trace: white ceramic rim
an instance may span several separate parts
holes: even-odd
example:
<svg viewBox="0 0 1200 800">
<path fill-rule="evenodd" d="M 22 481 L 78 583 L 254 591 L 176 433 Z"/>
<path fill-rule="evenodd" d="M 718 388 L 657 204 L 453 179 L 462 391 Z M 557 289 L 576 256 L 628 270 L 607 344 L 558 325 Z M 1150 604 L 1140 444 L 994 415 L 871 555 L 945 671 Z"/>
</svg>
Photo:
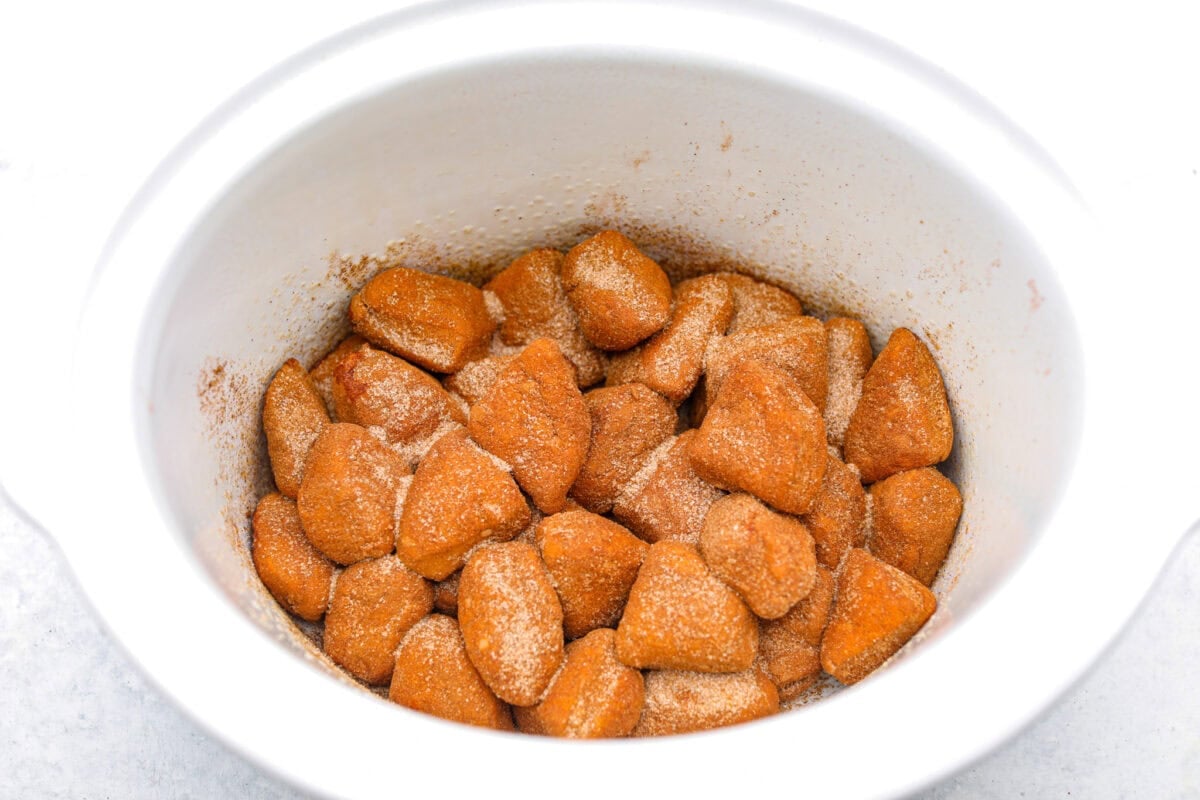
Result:
<svg viewBox="0 0 1200 800">
<path fill-rule="evenodd" d="M 70 384 L 80 401 L 73 406 L 75 452 L 65 470 L 86 478 L 69 506 L 58 503 L 46 515 L 83 588 L 112 632 L 150 677 L 205 727 L 263 766 L 313 791 L 363 797 L 397 793 L 402 785 L 379 780 L 391 770 L 408 791 L 453 786 L 455 792 L 493 792 L 501 779 L 534 796 L 563 790 L 563 780 L 617 767 L 630 787 L 707 796 L 745 790 L 760 764 L 796 765 L 796 789 L 828 796 L 883 797 L 915 790 L 980 755 L 1024 724 L 1081 673 L 1127 620 L 1189 516 L 1183 502 L 1144 508 L 1129 499 L 1162 491 L 1148 470 L 1113 470 L 1112 466 L 1142 460 L 1144 447 L 1128 423 L 1140 409 L 1126 390 L 1129 365 L 1102 355 L 1128 352 L 1111 322 L 1112 309 L 1124 308 L 1136 324 L 1149 321 L 1148 310 L 1129 309 L 1122 285 L 1093 279 L 1106 265 L 1098 234 L 1077 196 L 1043 152 L 979 98 L 912 56 L 833 20 L 766 0 L 741 4 L 608 1 L 548 4 L 457 2 L 421 6 L 354 29 L 291 59 L 247 87 L 190 135 L 141 190 L 107 247 L 85 309 Z M 798 712 L 730 730 L 664 740 L 581 744 L 493 734 L 414 715 L 306 669 L 237 610 L 168 531 L 174 525 L 165 504 L 148 489 L 137 418 L 149 387 L 136 383 L 144 312 L 165 266 L 197 220 L 242 173 L 302 125 L 387 84 L 454 64 L 547 49 L 544 31 L 555 30 L 555 48 L 629 49 L 745 66 L 776 76 L 819 75 L 822 84 L 908 126 L 1002 198 L 1047 253 L 1071 302 L 1085 349 L 1086 399 L 1080 453 L 1062 500 L 1024 564 L 971 618 L 888 671 L 886 680 L 869 681 Z M 278 681 L 250 686 L 239 678 L 247 661 Z M 97 526 L 97 513 L 120 513 L 121 531 Z M 610 793 L 612 782 L 577 782 L 583 794 Z M 1191 468 L 1163 453 L 1158 466 L 1174 475 Z M 1145 537 L 1142 548 L 1117 548 L 1131 530 Z M 129 547 L 140 553 L 136 563 L 112 555 Z"/>
</svg>

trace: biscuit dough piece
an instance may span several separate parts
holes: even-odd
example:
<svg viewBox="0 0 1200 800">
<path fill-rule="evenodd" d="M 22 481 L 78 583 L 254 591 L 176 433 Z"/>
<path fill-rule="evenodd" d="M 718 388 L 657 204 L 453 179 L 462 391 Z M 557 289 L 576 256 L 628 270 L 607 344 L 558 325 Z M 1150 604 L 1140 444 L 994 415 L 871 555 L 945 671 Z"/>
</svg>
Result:
<svg viewBox="0 0 1200 800">
<path fill-rule="evenodd" d="M 645 677 L 645 699 L 641 717 L 633 732 L 634 737 L 672 735 L 711 729 L 750 721 L 771 715 L 779 711 L 779 698 L 775 686 L 760 670 L 750 669 L 742 672 L 721 674 L 668 670 L 648 672 Z"/>
<path fill-rule="evenodd" d="M 331 420 L 325 405 L 309 376 L 296 359 L 288 359 L 276 373 L 266 391 L 262 415 L 270 462 L 277 488 L 285 496 L 296 499 L 303 476 L 305 460 L 314 441 Z"/>
<path fill-rule="evenodd" d="M 461 370 L 443 379 L 443 385 L 447 391 L 456 393 L 464 399 L 468 405 L 473 405 L 483 397 L 516 356 L 512 355 L 492 355 L 467 363 Z"/>
<path fill-rule="evenodd" d="M 318 393 L 322 398 L 333 421 L 344 421 L 337 418 L 333 396 L 333 382 L 335 369 L 347 355 L 358 350 L 362 345 L 366 344 L 366 340 L 357 334 L 351 334 L 342 340 L 313 367 L 309 374 Z"/>
<path fill-rule="evenodd" d="M 841 448 L 844 443 L 845 432 L 862 392 L 862 382 L 873 360 L 873 354 L 868 333 L 862 323 L 852 318 L 830 318 L 825 323 L 828 347 L 828 394 L 825 409 L 825 420 L 828 442 L 835 447 Z"/>
<path fill-rule="evenodd" d="M 469 439 L 465 431 L 459 430 L 447 434 L 438 440 L 417 468 L 406 496 L 399 524 L 398 555 L 409 567 L 427 578 L 441 581 L 462 567 L 467 552 L 485 540 L 503 541 L 514 538 L 530 521 L 529 507 L 509 472 Z"/>
<path fill-rule="evenodd" d="M 953 427 L 945 389 L 940 372 L 927 347 L 907 329 L 897 328 L 863 379 L 862 395 L 850 420 L 845 437 L 845 460 L 858 466 L 863 482 L 871 483 L 901 471 L 938 464 L 949 456 L 953 445 Z"/>
<path fill-rule="evenodd" d="M 693 670 L 704 672 L 736 672 L 749 668 L 755 657 L 758 645 L 757 620 L 735 592 L 714 575 L 694 548 L 678 542 L 662 541 L 651 546 L 631 590 L 616 636 L 617 653 L 622 663 L 636 668 Z"/>
<path fill-rule="evenodd" d="M 518 484 L 528 493 L 541 511 L 550 515 L 565 508 L 567 492 L 576 479 L 588 454 L 591 432 L 591 418 L 574 378 L 574 370 L 551 339 L 539 339 L 529 345 L 503 372 L 481 400 L 471 407 L 469 426 L 472 438 L 487 450 L 511 465 Z"/>
<path fill-rule="evenodd" d="M 481 290 L 465 282 L 412 269 L 400 267 L 383 271 L 369 281 L 350 302 L 350 318 L 355 331 L 374 344 L 426 369 L 441 373 L 456 372 L 469 361 L 485 355 L 496 324 L 489 316 Z"/>
<path fill-rule="evenodd" d="M 395 664 L 388 698 L 403 706 L 449 720 L 477 726 L 502 730 L 514 730 L 511 709 L 489 689 L 469 660 L 458 625 L 452 618 L 441 614 L 430 614 L 415 624 L 404 637 L 396 653 Z"/>
<path fill-rule="evenodd" d="M 434 610 L 451 617 L 456 617 L 458 602 L 458 588 L 461 571 L 457 571 L 449 576 L 433 584 L 434 598 Z"/>
<path fill-rule="evenodd" d="M 757 360 L 776 366 L 795 380 L 816 407 L 823 411 L 826 405 L 828 386 L 828 351 L 826 330 L 821 322 L 811 317 L 797 316 L 767 326 L 759 326 L 723 337 L 713 338 L 706 354 L 706 395 L 709 405 L 713 402 L 726 378 L 735 367 L 750 360 Z"/>
<path fill-rule="evenodd" d="M 325 614 L 328 604 L 334 565 L 311 544 L 304 534 L 295 502 L 278 493 L 270 493 L 260 500 L 253 514 L 252 559 L 258 574 L 272 595 L 286 611 L 308 621 L 317 621 Z"/>
<path fill-rule="evenodd" d="M 572 306 L 578 315 L 584 336 L 599 349 L 609 351 L 625 350 L 650 337 L 667 323 L 671 310 L 672 288 L 668 277 L 654 261 L 646 256 L 626 237 L 615 231 L 602 231 L 572 248 L 567 254 L 562 269 L 562 282 Z"/>
<path fill-rule="evenodd" d="M 500 698 L 516 706 L 530 706 L 539 702 L 564 660 L 563 611 L 550 576 L 536 549 L 524 543 L 515 541 L 483 546 L 474 551 L 463 570 L 458 591 L 458 618 L 469 657 L 483 679 Z"/>
<path fill-rule="evenodd" d="M 631 733 L 640 718 L 644 696 L 644 683 L 640 671 L 623 665 L 616 657 L 613 629 L 601 628 L 592 631 L 582 638 L 567 645 L 565 664 L 555 678 L 542 702 L 535 706 L 516 709 L 516 719 L 520 730 L 530 733 L 571 738 L 623 737 Z"/>
<path fill-rule="evenodd" d="M 772 324 L 794 317 L 803 315 L 802 303 L 788 291 L 748 276 L 735 273 L 716 273 L 728 283 L 733 293 L 734 315 L 728 330 L 731 335 L 740 331 Z"/>
<path fill-rule="evenodd" d="M 916 579 L 869 554 L 866 550 L 855 548 L 847 554 L 837 581 L 836 599 L 821 645 L 821 661 L 823 669 L 845 685 L 860 681 L 884 663 L 920 630 L 936 609 L 937 604 L 934 595 Z"/>
<path fill-rule="evenodd" d="M 395 661 L 395 652 L 405 633 L 432 609 L 433 598 L 431 585 L 418 575 L 410 571 L 393 555 L 377 559 L 361 561 L 345 569 L 337 579 L 326 618 L 324 648 L 330 658 L 360 680 L 372 685 L 386 685 L 391 679 Z"/>
<path fill-rule="evenodd" d="M 779 368 L 756 360 L 748 360 L 737 365 L 726 379 L 689 446 L 691 463 L 699 477 L 721 488 L 748 492 L 778 509 L 793 514 L 803 514 L 809 511 L 821 487 L 827 464 L 825 433 L 820 412 L 796 382 Z"/>
<path fill-rule="evenodd" d="M 395 512 L 398 488 L 410 469 L 402 458 L 360 426 L 350 423 L 334 423 L 327 426 L 314 443 L 309 453 L 297 501 L 298 510 L 306 536 L 326 557 L 341 564 L 350 564 L 363 559 L 380 557 L 393 551 L 395 543 Z"/>
<path fill-rule="evenodd" d="M 821 639 L 829 618 L 833 600 L 834 586 L 833 572 L 818 565 L 813 587 L 806 597 L 779 619 L 763 621 L 760 626 L 760 651 L 758 664 L 779 690 L 781 700 L 789 700 L 798 696 L 815 683 L 821 674 L 820 651 Z"/>
<path fill-rule="evenodd" d="M 867 531 L 867 497 L 856 471 L 833 456 L 827 455 L 827 466 L 821 487 L 808 513 L 802 518 L 815 542 L 818 561 L 828 569 L 836 569 L 850 548 L 865 546 Z"/>
<path fill-rule="evenodd" d="M 873 485 L 869 491 L 873 500 L 874 526 L 869 550 L 878 558 L 902 570 L 928 586 L 932 584 L 950 549 L 963 507 L 962 497 L 955 485 L 935 468 L 928 467 L 895 474 Z"/>
<path fill-rule="evenodd" d="M 696 435 L 696 431 L 687 431 L 681 435 L 667 440 L 654 451 L 628 483 L 614 504 L 612 511 L 614 517 L 643 539 L 652 542 L 671 540 L 697 545 L 704 518 L 712 505 L 723 493 L 700 477 L 694 469 L 689 454 L 689 448 Z"/>
</svg>

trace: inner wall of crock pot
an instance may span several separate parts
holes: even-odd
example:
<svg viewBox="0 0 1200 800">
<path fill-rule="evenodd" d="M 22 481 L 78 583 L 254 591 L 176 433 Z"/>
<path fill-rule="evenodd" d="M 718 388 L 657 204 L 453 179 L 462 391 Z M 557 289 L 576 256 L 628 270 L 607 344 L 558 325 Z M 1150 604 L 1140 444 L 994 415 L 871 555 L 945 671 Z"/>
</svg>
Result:
<svg viewBox="0 0 1200 800">
<path fill-rule="evenodd" d="M 227 594 L 269 633 L 313 658 L 316 653 L 258 583 L 247 556 L 250 511 L 271 484 L 259 425 L 262 392 L 274 371 L 291 355 L 309 365 L 345 331 L 346 301 L 380 263 L 401 264 L 479 279 L 531 246 L 568 246 L 603 226 L 622 229 L 675 274 L 721 267 L 743 269 L 794 290 L 816 314 L 851 313 L 868 323 L 877 352 L 895 326 L 909 326 L 930 345 L 946 379 L 958 437 L 946 471 L 963 489 L 965 509 L 956 543 L 935 585 L 941 608 L 927 630 L 937 636 L 991 593 L 1028 550 L 1058 491 L 1071 454 L 1080 390 L 1073 325 L 1049 266 L 1013 219 L 964 173 L 939 159 L 935 145 L 907 136 L 902 121 L 886 121 L 809 87 L 698 64 L 560 57 L 478 65 L 425 78 L 352 102 L 292 138 L 244 175 L 196 227 L 168 271 L 159 295 L 165 326 L 145 334 L 148 363 L 153 363 L 153 415 L 147 419 L 149 474 L 178 520 L 178 535 Z"/>
</svg>

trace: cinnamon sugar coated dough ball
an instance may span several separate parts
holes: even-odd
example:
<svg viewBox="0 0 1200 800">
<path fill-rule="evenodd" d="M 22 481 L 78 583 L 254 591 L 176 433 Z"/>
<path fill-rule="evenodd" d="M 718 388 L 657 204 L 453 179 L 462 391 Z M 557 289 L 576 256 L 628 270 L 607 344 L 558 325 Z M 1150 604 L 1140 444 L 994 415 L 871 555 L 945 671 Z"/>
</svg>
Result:
<svg viewBox="0 0 1200 800">
<path fill-rule="evenodd" d="M 773 324 L 789 318 L 803 315 L 802 303 L 788 291 L 745 275 L 725 272 L 717 273 L 730 287 L 733 293 L 734 313 L 728 332 L 732 334 L 748 329 Z"/>
<path fill-rule="evenodd" d="M 828 394 L 825 409 L 825 418 L 827 437 L 830 444 L 840 448 L 844 443 L 845 432 L 862 391 L 862 382 L 874 358 L 868 333 L 862 323 L 854 319 L 838 317 L 827 320 L 825 324 L 828 347 Z"/>
<path fill-rule="evenodd" d="M 927 347 L 907 329 L 897 328 L 864 378 L 861 397 L 851 418 L 845 436 L 845 460 L 858 466 L 864 483 L 872 483 L 900 471 L 935 465 L 949 457 L 953 444 L 953 426 L 942 377 Z"/>
<path fill-rule="evenodd" d="M 700 477 L 693 468 L 689 453 L 690 445 L 696 435 L 696 431 L 688 431 L 663 443 L 647 458 L 642 467 L 630 480 L 614 504 L 612 511 L 615 518 L 642 538 L 652 542 L 671 540 L 693 545 L 697 543 L 704 518 L 713 504 L 723 493 Z"/>
<path fill-rule="evenodd" d="M 570 491 L 571 497 L 589 510 L 599 514 L 610 511 L 617 497 L 657 447 L 673 435 L 677 422 L 676 413 L 664 398 L 639 382 L 621 386 L 595 389 L 582 396 L 590 415 L 591 441 L 589 452 Z"/>
<path fill-rule="evenodd" d="M 798 316 L 771 325 L 759 326 L 712 340 L 706 355 L 706 386 L 707 400 L 711 404 L 732 369 L 749 360 L 757 360 L 776 366 L 793 378 L 817 408 L 822 411 L 826 405 L 828 377 L 826 332 L 822 323 L 812 317 Z"/>
<path fill-rule="evenodd" d="M 569 738 L 590 738 L 623 737 L 631 733 L 640 718 L 644 696 L 644 682 L 640 671 L 623 665 L 616 657 L 614 631 L 610 629 L 597 629 L 567 646 L 565 664 L 552 683 L 544 699 L 536 706 L 515 709 L 518 727 L 525 732 Z"/>
<path fill-rule="evenodd" d="M 483 397 L 516 356 L 512 355 L 491 355 L 468 363 L 459 371 L 443 379 L 443 386 L 449 391 L 459 394 L 469 405 L 473 405 Z"/>
<path fill-rule="evenodd" d="M 955 485 L 935 468 L 929 467 L 895 474 L 873 485 L 869 491 L 873 500 L 874 527 L 869 550 L 878 558 L 902 570 L 928 586 L 932 584 L 950 549 L 963 507 L 962 497 Z"/>
<path fill-rule="evenodd" d="M 439 614 L 430 614 L 415 624 L 404 636 L 396 652 L 395 663 L 388 698 L 403 706 L 449 720 L 477 726 L 511 731 L 514 727 L 510 708 L 489 689 L 469 660 L 458 625 L 452 618 Z"/>
<path fill-rule="evenodd" d="M 787 701 L 797 697 L 814 684 L 821 674 L 820 651 L 821 639 L 829 618 L 834 592 L 834 577 L 830 570 L 817 566 L 816 579 L 810 592 L 781 618 L 761 622 L 759 665 L 779 690 L 781 700 Z"/>
<path fill-rule="evenodd" d="M 318 393 L 322 398 L 333 421 L 344 421 L 337 418 L 333 398 L 333 386 L 334 372 L 343 359 L 366 343 L 365 339 L 356 334 L 351 334 L 338 343 L 335 348 L 328 353 L 310 370 L 309 375 Z"/>
<path fill-rule="evenodd" d="M 334 423 L 327 426 L 314 443 L 309 453 L 297 502 L 299 513 L 306 536 L 325 556 L 341 564 L 350 564 L 363 559 L 380 557 L 393 551 L 395 542 L 395 511 L 398 485 L 403 477 L 409 474 L 407 463 L 363 428 L 350 423 Z"/>
<path fill-rule="evenodd" d="M 809 511 L 823 482 L 827 457 L 824 427 L 820 412 L 795 381 L 777 367 L 755 360 L 749 360 L 736 366 L 727 378 L 689 447 L 690 462 L 700 477 L 721 488 L 746 491 L 784 512 L 799 514 Z"/>
<path fill-rule="evenodd" d="M 317 621 L 326 613 L 334 565 L 312 546 L 304 534 L 295 502 L 278 493 L 265 495 L 258 503 L 252 518 L 252 558 L 257 572 L 270 593 L 286 611 L 308 621 Z"/>
<path fill-rule="evenodd" d="M 482 546 L 474 552 L 463 569 L 458 592 L 458 618 L 470 660 L 490 688 L 503 700 L 517 706 L 529 706 L 539 702 L 564 660 L 563 615 L 561 605 L 548 572 L 536 550 L 527 544 L 516 541 Z"/>
<path fill-rule="evenodd" d="M 616 636 L 618 656 L 623 663 L 636 668 L 693 670 L 704 672 L 735 672 L 749 668 L 755 657 L 758 645 L 758 630 L 756 618 L 737 595 L 712 573 L 694 548 L 677 542 L 663 541 L 650 546 L 631 591 Z"/>
<path fill-rule="evenodd" d="M 710 337 L 725 333 L 733 314 L 732 292 L 727 282 L 714 275 L 706 275 L 681 282 L 676 288 L 674 308 L 668 325 L 647 342 L 640 351 L 642 382 L 677 404 L 683 401 L 694 389 L 704 368 L 705 354 Z"/>
<path fill-rule="evenodd" d="M 575 382 L 573 369 L 552 339 L 539 339 L 529 345 L 504 371 L 481 400 L 471 408 L 469 426 L 472 438 L 487 450 L 511 465 L 516 480 L 543 513 L 556 513 L 564 508 L 568 491 L 575 480 L 587 456 L 591 431 L 591 420 L 582 396 Z"/>
<path fill-rule="evenodd" d="M 432 580 L 442 580 L 461 567 L 469 550 L 486 540 L 506 540 L 514 537 L 530 522 L 530 512 L 522 494 L 508 471 L 469 439 L 465 431 L 459 430 L 447 434 L 437 441 L 419 465 L 408 490 L 400 517 L 397 554 L 411 569 Z"/>
<path fill-rule="evenodd" d="M 610 351 L 625 350 L 651 336 L 667 323 L 671 311 L 672 289 L 669 279 L 659 266 L 644 254 L 626 237 L 615 231 L 602 231 L 574 247 L 567 253 L 562 270 L 562 282 L 572 305 L 579 317 L 581 328 L 587 339 L 600 349 Z"/>
<path fill-rule="evenodd" d="M 372 685 L 385 685 L 391 680 L 396 648 L 406 632 L 433 608 L 432 588 L 428 582 L 408 569 L 393 555 L 359 562 L 345 569 L 337 578 L 326 619 L 324 649 L 333 661 L 361 680 Z"/>
<path fill-rule="evenodd" d="M 539 549 L 558 593 L 563 608 L 565 636 L 574 640 L 597 628 L 614 627 L 619 620 L 630 590 L 649 546 L 617 523 L 585 510 L 558 513 L 544 519 L 538 527 L 537 538 Z"/>
<path fill-rule="evenodd" d="M 645 675 L 645 699 L 641 717 L 633 732 L 634 737 L 673 735 L 712 729 L 746 722 L 775 714 L 779 709 L 779 697 L 772 682 L 758 670 L 752 669 L 736 673 L 716 674 L 687 671 L 651 671 Z"/>
<path fill-rule="evenodd" d="M 575 366 L 579 386 L 590 386 L 604 379 L 606 357 L 584 337 L 578 318 L 568 299 L 561 280 L 563 254 L 553 249 L 540 249 L 523 254 L 483 287 L 498 297 L 505 315 L 499 327 L 499 335 L 505 345 L 524 346 L 540 338 L 551 338 L 558 344 L 565 357 Z"/>
<path fill-rule="evenodd" d="M 837 581 L 835 600 L 829 623 L 822 640 L 821 661 L 823 669 L 844 684 L 852 684 L 861 680 L 883 664 L 917 633 L 937 608 L 936 598 L 923 584 L 900 570 L 879 560 L 864 550 L 855 548 L 847 555 Z"/>
<path fill-rule="evenodd" d="M 442 373 L 455 372 L 470 360 L 485 355 L 496 324 L 488 314 L 483 294 L 479 289 L 464 282 L 407 268 L 400 267 L 383 271 L 369 281 L 350 302 L 350 318 L 356 332 L 372 343 L 426 369 Z"/>
<path fill-rule="evenodd" d="M 802 518 L 815 542 L 818 561 L 828 569 L 836 569 L 849 548 L 864 546 L 867 534 L 867 496 L 856 471 L 833 456 L 827 455 L 827 466 L 821 487 L 808 513 Z"/>
<path fill-rule="evenodd" d="M 298 361 L 289 358 L 274 376 L 266 391 L 263 409 L 263 426 L 267 441 L 268 453 L 276 485 L 281 493 L 294 499 L 298 493 L 308 452 L 316 438 L 330 421 L 325 405 L 308 375 Z"/>
<path fill-rule="evenodd" d="M 700 538 L 700 551 L 711 570 L 737 592 L 757 616 L 768 619 L 779 618 L 810 592 L 816 577 L 816 561 L 812 539 L 804 525 L 794 518 L 775 512 L 750 495 L 738 493 L 724 497 L 714 504 L 705 518 Z"/>
</svg>

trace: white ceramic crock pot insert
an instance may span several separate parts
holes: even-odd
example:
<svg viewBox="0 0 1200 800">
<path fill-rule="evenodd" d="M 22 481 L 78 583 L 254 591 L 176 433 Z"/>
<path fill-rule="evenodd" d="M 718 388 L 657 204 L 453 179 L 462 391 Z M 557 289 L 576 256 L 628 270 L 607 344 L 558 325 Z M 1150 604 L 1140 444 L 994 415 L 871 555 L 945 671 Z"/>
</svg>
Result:
<svg viewBox="0 0 1200 800">
<path fill-rule="evenodd" d="M 1105 468 L 1145 452 L 1121 422 L 1133 408 L 1117 391 L 1125 378 L 1108 313 L 1119 296 L 1089 277 L 1099 261 L 1078 203 L 1048 161 L 979 101 L 899 52 L 822 19 L 762 3 L 743 7 L 600 3 L 518 7 L 451 5 L 411 12 L 349 33 L 279 68 L 216 114 L 159 172 L 128 214 L 98 278 L 86 312 L 73 385 L 77 394 L 79 495 L 69 508 L 41 507 L 99 612 L 150 675 L 199 719 L 256 760 L 312 789 L 363 796 L 400 794 L 399 782 L 485 792 L 499 776 L 536 793 L 601 768 L 637 782 L 708 794 L 735 790 L 772 757 L 803 774 L 803 790 L 821 796 L 891 794 L 934 779 L 1012 732 L 1079 673 L 1125 619 L 1185 520 L 1181 496 L 1145 509 L 1149 478 Z M 878 349 L 894 326 L 908 325 L 933 346 L 950 392 L 958 440 L 948 471 L 964 489 L 966 508 L 958 539 L 937 585 L 939 613 L 898 662 L 866 683 L 801 710 L 736 729 L 665 740 L 580 745 L 470 730 L 391 706 L 336 677 L 258 584 L 245 553 L 248 513 L 267 482 L 256 415 L 267 379 L 289 355 L 310 363 L 344 331 L 345 301 L 376 265 L 338 260 L 370 253 L 422 269 L 483 271 L 532 246 L 572 244 L 588 231 L 621 226 L 672 270 L 734 264 L 787 285 L 818 310 L 848 311 L 867 321 Z M 1145 531 L 1142 548 L 1121 549 L 1134 525 Z"/>
</svg>

